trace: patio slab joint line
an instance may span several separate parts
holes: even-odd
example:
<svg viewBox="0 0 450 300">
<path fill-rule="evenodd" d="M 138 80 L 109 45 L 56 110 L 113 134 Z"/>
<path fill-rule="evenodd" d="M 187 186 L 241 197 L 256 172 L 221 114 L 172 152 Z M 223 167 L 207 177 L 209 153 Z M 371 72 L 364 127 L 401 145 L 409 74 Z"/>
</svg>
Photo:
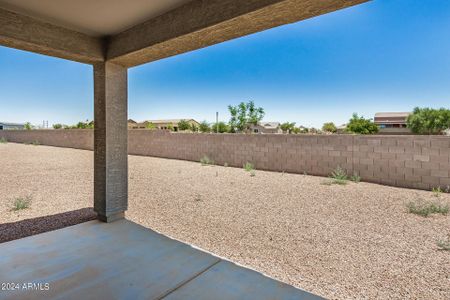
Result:
<svg viewBox="0 0 450 300">
<path fill-rule="evenodd" d="M 206 272 L 219 263 L 222 262 L 222 259 L 217 259 L 219 260 L 215 262 L 203 270 L 199 272 L 192 277 L 182 282 L 173 288 L 166 292 L 162 295 L 154 299 L 159 300 L 166 298 L 169 295 L 177 290 L 181 287 L 187 284 L 193 280 L 197 278 Z"/>
</svg>

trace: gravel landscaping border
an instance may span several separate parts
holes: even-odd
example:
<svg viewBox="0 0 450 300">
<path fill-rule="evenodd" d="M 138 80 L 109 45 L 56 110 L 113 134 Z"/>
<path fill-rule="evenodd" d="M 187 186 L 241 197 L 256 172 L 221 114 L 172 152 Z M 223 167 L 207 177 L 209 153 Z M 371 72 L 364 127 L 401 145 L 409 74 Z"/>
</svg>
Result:
<svg viewBox="0 0 450 300">
<path fill-rule="evenodd" d="M 55 230 L 85 222 L 97 219 L 97 215 L 92 208 L 84 208 L 81 209 L 49 216 L 40 217 L 9 223 L 0 224 L 0 243 L 11 241 L 33 235 Z"/>
</svg>

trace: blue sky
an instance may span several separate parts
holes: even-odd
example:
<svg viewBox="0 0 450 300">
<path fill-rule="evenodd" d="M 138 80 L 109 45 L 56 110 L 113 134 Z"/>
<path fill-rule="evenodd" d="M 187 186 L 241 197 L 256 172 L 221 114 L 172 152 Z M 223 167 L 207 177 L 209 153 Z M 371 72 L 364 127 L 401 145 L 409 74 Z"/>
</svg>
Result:
<svg viewBox="0 0 450 300">
<path fill-rule="evenodd" d="M 415 106 L 450 107 L 450 0 L 375 0 L 375 1 L 297 23 L 284 26 L 130 69 L 129 74 L 129 117 L 137 120 L 193 117 L 198 120 L 214 121 L 217 110 L 222 120 L 228 121 L 227 105 L 252 100 L 266 109 L 266 121 L 292 121 L 300 125 L 320 127 L 325 121 L 333 121 L 338 125 L 347 121 L 354 111 L 371 118 L 376 111 L 410 111 Z M 0 121 L 29 122 L 38 124 L 43 122 L 72 124 L 80 120 L 93 119 L 93 95 L 92 70 L 90 66 L 21 51 L 0 47 Z"/>
</svg>

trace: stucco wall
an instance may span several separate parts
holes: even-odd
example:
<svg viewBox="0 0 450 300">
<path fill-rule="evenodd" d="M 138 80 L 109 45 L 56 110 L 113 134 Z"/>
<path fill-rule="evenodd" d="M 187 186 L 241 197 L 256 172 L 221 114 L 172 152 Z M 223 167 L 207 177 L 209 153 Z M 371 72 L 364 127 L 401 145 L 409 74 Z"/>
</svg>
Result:
<svg viewBox="0 0 450 300">
<path fill-rule="evenodd" d="M 129 154 L 199 161 L 202 156 L 207 155 L 218 164 L 222 165 L 226 163 L 230 166 L 241 167 L 246 161 L 251 162 L 259 169 L 327 176 L 338 166 L 345 168 L 349 174 L 356 172 L 361 176 L 362 180 L 396 186 L 429 189 L 439 186 L 444 187 L 450 186 L 450 137 L 440 136 L 369 136 L 347 135 L 277 135 L 203 134 L 191 134 L 144 130 L 129 130 L 128 149 Z M 0 135 L 12 142 L 31 142 L 36 140 L 45 145 L 89 149 L 93 147 L 93 130 L 33 130 L 31 131 L 0 131 Z"/>
</svg>

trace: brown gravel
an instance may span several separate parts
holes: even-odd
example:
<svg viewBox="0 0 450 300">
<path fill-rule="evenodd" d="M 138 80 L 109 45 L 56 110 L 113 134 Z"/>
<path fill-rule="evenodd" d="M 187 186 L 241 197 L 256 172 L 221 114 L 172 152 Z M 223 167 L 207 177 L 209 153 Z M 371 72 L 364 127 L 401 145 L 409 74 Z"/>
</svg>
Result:
<svg viewBox="0 0 450 300">
<path fill-rule="evenodd" d="M 130 189 L 128 218 L 143 225 L 260 271 L 276 278 L 325 297 L 340 299 L 450 299 L 450 252 L 437 250 L 436 241 L 450 235 L 450 216 L 435 215 L 425 218 L 407 213 L 405 203 L 418 198 L 434 199 L 432 192 L 389 187 L 367 183 L 351 184 L 344 186 L 322 184 L 326 179 L 319 177 L 258 171 L 254 178 L 242 169 L 219 167 L 203 167 L 198 163 L 155 158 L 130 156 Z M 10 222 L 92 206 L 92 152 L 42 146 L 28 146 L 9 143 L 5 145 L 0 144 L 0 163 L 3 173 L 0 179 L 0 223 Z M 33 201 L 30 209 L 14 212 L 10 210 L 14 197 L 32 195 Z M 442 194 L 441 201 L 450 202 L 450 195 Z"/>
<path fill-rule="evenodd" d="M 92 208 L 85 208 L 53 215 L 22 220 L 16 222 L 0 224 L 0 243 L 7 242 L 13 240 L 62 228 L 97 219 L 97 215 Z"/>
</svg>

